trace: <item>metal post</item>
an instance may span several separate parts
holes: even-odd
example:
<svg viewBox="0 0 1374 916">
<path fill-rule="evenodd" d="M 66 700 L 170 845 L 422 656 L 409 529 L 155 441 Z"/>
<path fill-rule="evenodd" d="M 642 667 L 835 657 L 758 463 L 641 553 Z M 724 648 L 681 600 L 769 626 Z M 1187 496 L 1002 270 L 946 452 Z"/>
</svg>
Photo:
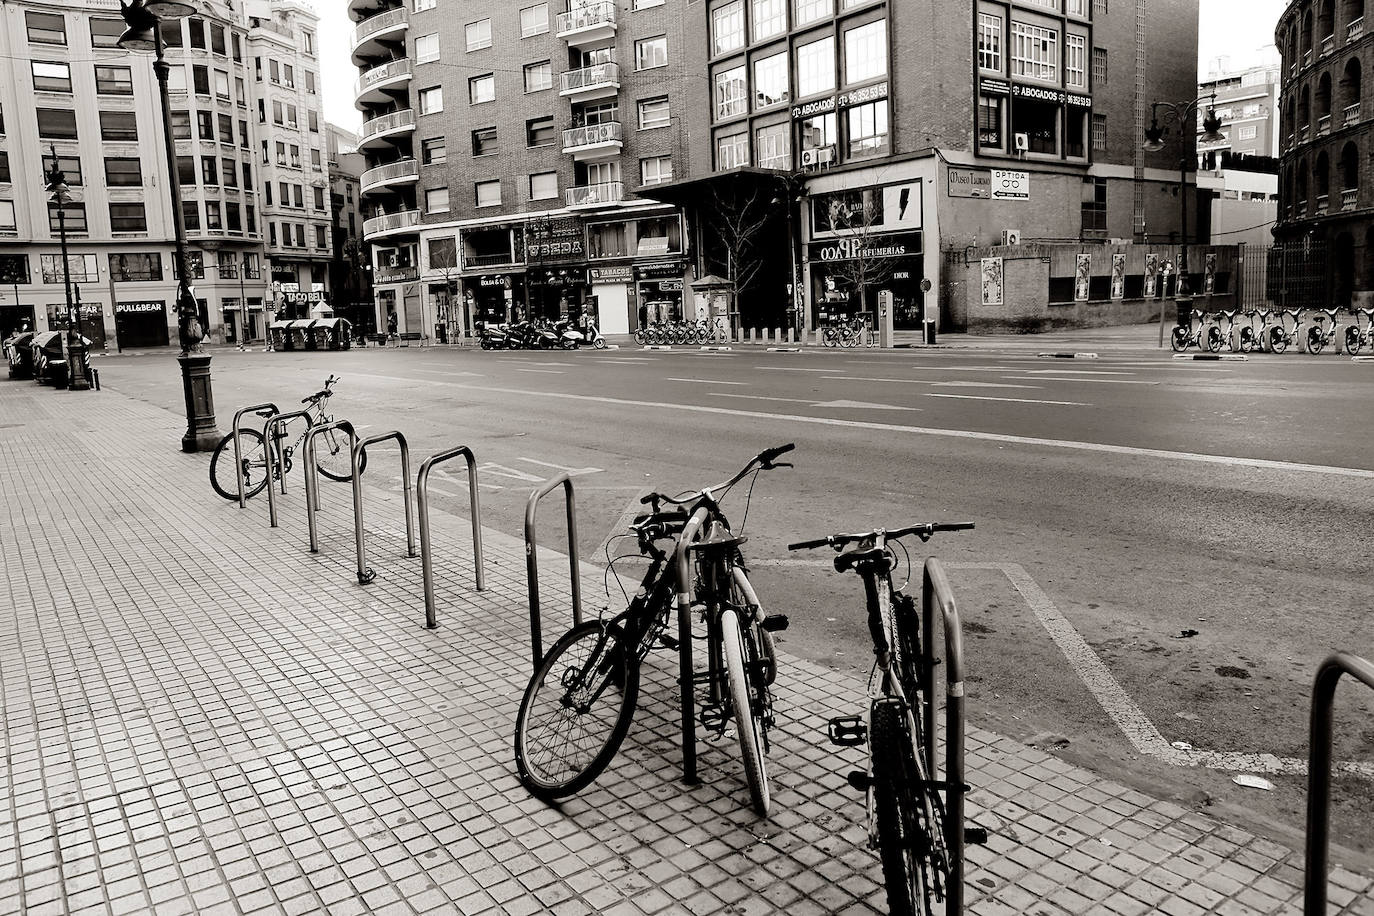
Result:
<svg viewBox="0 0 1374 916">
<path fill-rule="evenodd" d="M 278 526 L 278 516 L 276 504 L 276 496 L 272 481 L 274 473 L 274 455 L 282 462 L 280 470 L 282 493 L 286 493 L 285 482 L 286 471 L 284 455 L 279 454 L 276 445 L 278 424 L 282 425 L 284 438 L 284 427 L 290 420 L 309 416 L 309 410 L 300 410 L 277 415 L 268 419 L 264 427 L 264 435 L 266 487 L 268 497 L 270 526 L 274 528 Z"/>
<path fill-rule="evenodd" d="M 696 760 L 696 743 L 693 683 L 694 679 L 694 667 L 692 655 L 691 606 L 694 596 L 692 589 L 693 578 L 688 555 L 688 548 L 698 537 L 710 511 L 703 506 L 695 511 L 684 526 L 675 550 L 675 561 L 677 580 L 678 633 L 679 647 L 679 688 L 680 696 L 683 781 L 691 786 L 698 783 Z"/>
<path fill-rule="evenodd" d="M 946 696 L 946 813 L 944 824 L 949 869 L 946 896 L 946 916 L 962 916 L 964 891 L 965 804 L 965 762 L 964 757 L 965 727 L 962 631 L 955 599 L 942 566 L 936 558 L 928 558 L 924 568 L 922 595 L 923 639 L 927 652 L 934 647 L 934 619 L 937 609 L 942 616 L 944 629 Z M 928 778 L 938 780 L 936 765 L 936 717 L 935 674 L 933 665 L 925 665 L 921 676 L 924 698 L 925 748 Z"/>
<path fill-rule="evenodd" d="M 360 585 L 366 585 L 375 580 L 377 573 L 366 565 L 366 552 L 361 481 L 360 458 L 367 446 L 395 439 L 398 443 L 401 454 L 404 510 L 407 536 L 407 557 L 416 557 L 416 544 L 412 516 L 412 503 L 410 465 L 408 444 L 403 434 L 398 431 L 391 431 L 356 442 L 352 451 L 352 481 L 354 508 L 357 566 L 357 577 Z"/>
<path fill-rule="evenodd" d="M 330 430 L 342 430 L 348 434 L 350 442 L 350 456 L 358 441 L 358 436 L 352 424 L 345 419 L 314 427 L 306 432 L 303 447 L 306 496 L 310 550 L 313 554 L 319 552 L 316 514 L 319 510 L 320 503 L 318 478 L 319 474 L 316 460 L 317 448 L 315 439 L 321 434 Z"/>
<path fill-rule="evenodd" d="M 426 608 L 426 627 L 431 630 L 438 627 L 434 592 L 428 502 L 428 480 L 430 472 L 435 465 L 459 456 L 464 457 L 467 465 L 470 496 L 470 512 L 474 546 L 475 576 L 477 591 L 484 591 L 484 566 L 481 535 L 480 510 L 475 456 L 470 448 L 463 446 L 433 456 L 421 464 L 416 484 L 423 582 Z"/>
<path fill-rule="evenodd" d="M 271 410 L 269 416 L 279 414 L 279 409 L 275 404 L 267 403 L 244 408 L 236 412 L 233 423 L 233 437 L 235 468 L 235 473 L 240 509 L 246 508 L 245 481 L 243 475 L 243 471 L 240 429 L 242 417 L 247 413 L 263 410 Z"/>
<path fill-rule="evenodd" d="M 239 351 L 247 351 L 246 338 L 250 315 L 247 307 L 245 287 L 245 276 L 249 261 L 247 252 L 245 252 L 239 269 L 240 291 L 240 316 Z"/>
<path fill-rule="evenodd" d="M 527 502 L 525 520 L 525 536 L 533 663 L 536 672 L 542 659 L 542 623 L 538 579 L 536 517 L 540 499 L 561 485 L 564 489 L 567 508 L 568 536 L 568 553 L 570 569 L 570 586 L 574 624 L 582 623 L 580 588 L 580 567 L 578 551 L 574 485 L 569 474 L 564 472 L 543 483 L 532 492 Z"/>
</svg>

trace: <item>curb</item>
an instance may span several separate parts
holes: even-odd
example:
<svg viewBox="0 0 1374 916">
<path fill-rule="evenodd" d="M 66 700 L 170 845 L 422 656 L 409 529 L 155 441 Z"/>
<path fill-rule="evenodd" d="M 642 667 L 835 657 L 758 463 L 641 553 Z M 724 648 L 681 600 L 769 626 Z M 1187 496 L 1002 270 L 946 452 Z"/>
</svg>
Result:
<svg viewBox="0 0 1374 916">
<path fill-rule="evenodd" d="M 766 348 L 766 352 L 801 352 L 803 347 L 797 346 L 793 347 L 770 347 Z"/>
<path fill-rule="evenodd" d="M 699 351 L 712 352 L 728 352 L 733 350 L 733 347 L 726 345 L 727 346 L 717 345 L 704 345 L 699 347 Z"/>
<path fill-rule="evenodd" d="M 665 345 L 651 344 L 649 345 L 645 345 L 640 349 L 645 350 L 673 350 L 673 345 Z"/>
<path fill-rule="evenodd" d="M 1354 362 L 1367 362 L 1374 361 L 1374 355 L 1357 355 L 1350 358 Z"/>
<path fill-rule="evenodd" d="M 1197 353 L 1195 354 L 1174 354 L 1173 359 L 1179 359 L 1201 361 L 1220 361 L 1224 360 L 1233 361 L 1244 361 L 1249 360 L 1247 356 L 1240 354 L 1229 354 Z"/>
<path fill-rule="evenodd" d="M 1041 352 L 1036 355 L 1040 358 L 1071 359 L 1098 359 L 1099 355 L 1095 352 Z"/>
</svg>

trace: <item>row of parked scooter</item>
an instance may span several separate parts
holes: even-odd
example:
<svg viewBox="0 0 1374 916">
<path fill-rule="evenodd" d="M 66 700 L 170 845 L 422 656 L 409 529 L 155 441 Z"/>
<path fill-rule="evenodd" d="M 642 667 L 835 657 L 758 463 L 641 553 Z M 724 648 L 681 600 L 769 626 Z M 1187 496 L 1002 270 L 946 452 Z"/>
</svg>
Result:
<svg viewBox="0 0 1374 916">
<path fill-rule="evenodd" d="M 1367 348 L 1374 348 L 1374 308 L 1359 307 L 1311 309 L 1299 308 L 1258 308 L 1205 312 L 1194 309 L 1188 325 L 1177 325 L 1172 331 L 1171 344 L 1173 351 L 1183 352 L 1191 347 L 1216 353 L 1225 345 L 1232 352 L 1269 352 L 1279 354 L 1296 345 L 1315 355 L 1332 346 L 1339 355 L 1342 346 L 1352 356 Z M 1341 335 L 1339 317 L 1343 311 L 1352 316 Z M 1308 324 L 1308 312 L 1316 312 L 1311 317 Z"/>
<path fill-rule="evenodd" d="M 571 350 L 586 346 L 602 349 L 606 348 L 606 341 L 593 320 L 585 319 L 577 323 L 567 319 L 552 321 L 545 319 L 538 319 L 531 321 L 521 321 L 508 324 L 486 324 L 480 330 L 479 346 L 484 350 L 509 350 L 524 349 L 545 350 L 556 349 Z"/>
</svg>

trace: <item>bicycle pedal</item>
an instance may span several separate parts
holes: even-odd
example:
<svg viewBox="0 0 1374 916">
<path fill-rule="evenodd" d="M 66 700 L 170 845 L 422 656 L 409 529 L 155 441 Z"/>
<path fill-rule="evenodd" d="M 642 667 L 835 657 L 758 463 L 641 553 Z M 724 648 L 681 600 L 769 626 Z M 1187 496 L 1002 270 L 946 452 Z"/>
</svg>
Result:
<svg viewBox="0 0 1374 916">
<path fill-rule="evenodd" d="M 862 745 L 867 742 L 867 727 L 858 716 L 832 718 L 829 722 L 827 731 L 829 739 L 834 745 L 850 747 Z"/>
<path fill-rule="evenodd" d="M 964 841 L 966 845 L 987 845 L 989 836 L 986 828 L 976 828 L 965 828 L 964 833 Z"/>
<path fill-rule="evenodd" d="M 846 779 L 850 786 L 859 791 L 864 792 L 868 791 L 872 781 L 866 772 L 858 770 L 848 772 Z"/>
<path fill-rule="evenodd" d="M 660 634 L 657 640 L 658 644 L 671 650 L 677 650 L 680 645 L 678 640 L 666 634 Z"/>
<path fill-rule="evenodd" d="M 763 618 L 760 625 L 765 631 L 772 632 L 779 632 L 787 629 L 789 624 L 789 618 L 785 615 L 768 615 Z"/>
</svg>

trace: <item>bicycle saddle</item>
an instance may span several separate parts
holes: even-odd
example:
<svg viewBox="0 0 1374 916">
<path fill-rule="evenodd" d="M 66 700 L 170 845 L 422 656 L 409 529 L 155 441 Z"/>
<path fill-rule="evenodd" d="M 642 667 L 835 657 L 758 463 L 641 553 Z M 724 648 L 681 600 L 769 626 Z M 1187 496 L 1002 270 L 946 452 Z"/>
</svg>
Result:
<svg viewBox="0 0 1374 916">
<path fill-rule="evenodd" d="M 885 549 L 875 548 L 867 548 L 848 551 L 836 556 L 834 560 L 834 566 L 837 572 L 845 572 L 862 563 L 884 559 L 888 556 Z"/>
</svg>

